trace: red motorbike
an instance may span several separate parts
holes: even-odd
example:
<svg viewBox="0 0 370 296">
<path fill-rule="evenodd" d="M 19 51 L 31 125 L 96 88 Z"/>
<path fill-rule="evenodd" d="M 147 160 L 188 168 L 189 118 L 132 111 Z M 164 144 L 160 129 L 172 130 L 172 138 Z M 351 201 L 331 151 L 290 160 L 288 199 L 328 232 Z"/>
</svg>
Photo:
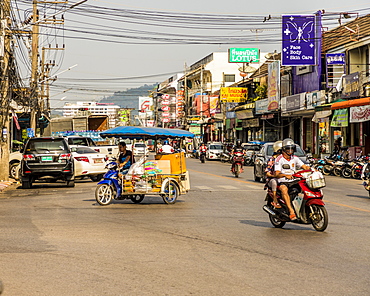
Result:
<svg viewBox="0 0 370 296">
<path fill-rule="evenodd" d="M 263 210 L 269 214 L 270 221 L 274 227 L 281 228 L 288 222 L 303 224 L 312 224 L 312 225 L 316 231 L 324 231 L 328 225 L 328 215 L 323 200 L 323 193 L 321 188 L 325 187 L 325 180 L 321 172 L 309 170 L 302 170 L 294 174 L 296 185 L 290 187 L 288 192 L 291 199 L 291 202 L 297 216 L 297 220 L 291 221 L 289 217 L 289 211 L 283 198 L 279 190 L 277 190 L 277 199 L 282 208 L 276 208 L 272 206 L 273 198 L 273 194 L 270 187 L 265 198 L 267 204 L 263 206 Z"/>
<path fill-rule="evenodd" d="M 244 161 L 244 157 L 242 152 L 235 152 L 232 157 L 232 167 L 231 171 L 237 179 L 239 176 L 239 174 L 243 172 L 243 168 L 242 168 Z"/>
</svg>

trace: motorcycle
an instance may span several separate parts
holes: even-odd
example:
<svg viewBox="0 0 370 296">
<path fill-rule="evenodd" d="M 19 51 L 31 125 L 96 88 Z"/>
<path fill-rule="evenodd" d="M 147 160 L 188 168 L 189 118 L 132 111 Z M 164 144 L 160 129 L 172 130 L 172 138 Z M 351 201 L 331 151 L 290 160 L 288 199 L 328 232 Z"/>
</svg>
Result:
<svg viewBox="0 0 370 296">
<path fill-rule="evenodd" d="M 118 164 L 115 162 L 111 162 L 106 165 L 106 167 L 108 170 L 103 177 L 104 179 L 98 183 L 95 193 L 98 195 L 105 194 L 108 192 L 112 193 L 106 198 L 112 198 L 116 200 L 121 200 L 130 199 L 134 203 L 138 203 L 142 202 L 145 196 L 144 194 L 140 194 L 124 195 L 120 194 L 122 193 L 121 179 L 119 176 L 120 172 L 118 168 Z M 105 199 L 96 199 L 100 204 L 105 205 Z"/>
<path fill-rule="evenodd" d="M 201 162 L 201 163 L 205 163 L 206 153 L 205 152 L 201 152 L 199 158 Z"/>
<path fill-rule="evenodd" d="M 363 185 L 366 191 L 367 189 L 369 196 L 370 199 L 370 163 L 366 163 L 363 167 L 362 169 L 361 178 L 363 181 Z"/>
<path fill-rule="evenodd" d="M 234 175 L 237 179 L 238 178 L 240 173 L 242 173 L 242 168 L 244 161 L 243 153 L 239 152 L 236 152 L 232 157 L 232 167 L 231 171 Z"/>
<path fill-rule="evenodd" d="M 301 224 L 312 224 L 312 225 L 316 231 L 324 231 L 328 225 L 328 215 L 323 200 L 323 193 L 321 188 L 325 187 L 325 180 L 321 172 L 309 170 L 301 170 L 292 175 L 296 178 L 297 186 L 290 187 L 288 192 L 292 202 L 293 207 L 297 216 L 297 220 L 291 221 L 289 217 L 289 211 L 283 198 L 279 190 L 277 192 L 277 199 L 282 208 L 275 208 L 272 206 L 273 198 L 273 194 L 271 188 L 269 188 L 265 199 L 267 203 L 263 207 L 264 211 L 269 214 L 270 221 L 275 228 L 282 228 L 287 222 L 291 222 Z"/>
<path fill-rule="evenodd" d="M 229 152 L 227 151 L 225 151 L 221 153 L 220 156 L 220 161 L 224 163 L 226 162 L 230 162 L 231 157 Z"/>
</svg>

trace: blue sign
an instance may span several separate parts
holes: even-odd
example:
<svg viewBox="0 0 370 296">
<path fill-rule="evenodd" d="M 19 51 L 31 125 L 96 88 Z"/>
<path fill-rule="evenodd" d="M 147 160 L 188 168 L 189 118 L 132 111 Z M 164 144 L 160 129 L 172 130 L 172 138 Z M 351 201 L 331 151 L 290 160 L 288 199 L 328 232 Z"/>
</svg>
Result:
<svg viewBox="0 0 370 296">
<path fill-rule="evenodd" d="M 27 137 L 31 138 L 34 137 L 35 137 L 35 132 L 33 128 L 27 128 Z"/>
<path fill-rule="evenodd" d="M 333 53 L 331 54 L 326 54 L 326 61 L 327 65 L 345 65 L 345 54 L 343 53 Z"/>
<path fill-rule="evenodd" d="M 315 38 L 316 36 L 315 15 L 282 15 L 282 65 L 287 66 L 314 65 L 316 64 L 315 51 L 316 53 Z"/>
</svg>

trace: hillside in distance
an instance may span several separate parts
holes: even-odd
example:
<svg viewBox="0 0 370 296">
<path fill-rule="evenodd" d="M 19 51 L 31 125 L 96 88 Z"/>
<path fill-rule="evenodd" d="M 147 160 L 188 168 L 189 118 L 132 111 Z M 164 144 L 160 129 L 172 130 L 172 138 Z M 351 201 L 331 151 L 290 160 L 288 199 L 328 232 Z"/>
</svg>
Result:
<svg viewBox="0 0 370 296">
<path fill-rule="evenodd" d="M 113 103 L 123 108 L 133 108 L 137 110 L 139 108 L 139 104 L 138 97 L 143 96 L 148 96 L 150 92 L 151 91 L 155 90 L 157 84 L 149 85 L 146 84 L 137 88 L 131 88 L 124 91 L 120 91 L 116 92 L 111 96 L 106 97 L 100 100 L 100 103 Z"/>
</svg>

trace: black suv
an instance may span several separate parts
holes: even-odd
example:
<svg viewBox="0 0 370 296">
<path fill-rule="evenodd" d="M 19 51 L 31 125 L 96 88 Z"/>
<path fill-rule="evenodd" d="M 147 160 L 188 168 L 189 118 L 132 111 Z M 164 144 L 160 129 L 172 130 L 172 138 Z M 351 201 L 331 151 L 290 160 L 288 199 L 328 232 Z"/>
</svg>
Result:
<svg viewBox="0 0 370 296">
<path fill-rule="evenodd" d="M 21 172 L 22 188 L 28 189 L 32 187 L 32 183 L 36 180 L 40 180 L 53 181 L 62 180 L 66 182 L 68 187 L 74 187 L 74 163 L 72 154 L 66 139 L 62 137 L 47 137 L 43 138 L 30 138 L 24 148 L 21 164 Z"/>
</svg>

